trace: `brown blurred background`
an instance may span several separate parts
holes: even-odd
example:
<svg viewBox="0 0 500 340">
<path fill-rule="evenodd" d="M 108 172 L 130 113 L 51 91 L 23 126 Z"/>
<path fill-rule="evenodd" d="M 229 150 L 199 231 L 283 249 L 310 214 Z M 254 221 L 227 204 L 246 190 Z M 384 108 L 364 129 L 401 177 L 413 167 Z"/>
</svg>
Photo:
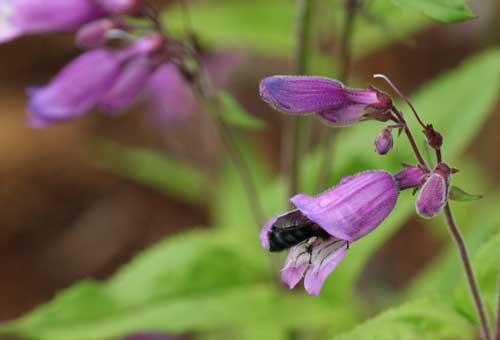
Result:
<svg viewBox="0 0 500 340">
<path fill-rule="evenodd" d="M 181 230 L 209 224 L 209 215 L 203 208 L 187 204 L 130 180 L 119 178 L 97 168 L 89 155 L 88 146 L 96 138 L 107 138 L 126 145 L 145 146 L 168 151 L 181 158 L 207 167 L 208 171 L 216 166 L 219 152 L 217 143 L 212 141 L 210 128 L 196 122 L 182 128 L 158 130 L 148 125 L 140 109 L 114 119 L 95 113 L 73 122 L 44 130 L 33 130 L 25 125 L 25 87 L 44 84 L 65 64 L 78 54 L 71 36 L 53 35 L 23 38 L 0 47 L 0 200 L 0 265 L 0 320 L 12 319 L 49 299 L 59 290 L 84 277 L 106 278 L 137 252 L 158 240 Z M 500 1 L 477 0 L 470 4 L 479 19 L 453 26 L 436 25 L 414 36 L 414 44 L 397 44 L 368 56 L 354 65 L 354 74 L 368 79 L 373 72 L 390 74 L 403 91 L 410 93 L 426 81 L 455 66 L 468 56 L 488 46 L 500 43 Z M 386 246 L 373 261 L 372 269 L 387 276 L 388 283 L 397 287 L 404 283 L 438 251 L 441 243 L 428 235 L 415 221 L 410 221 L 411 228 L 405 227 Z M 256 88 L 260 77 L 268 74 L 287 72 L 286 62 L 247 55 L 244 64 L 233 79 L 234 91 L 248 109 L 271 123 L 274 128 L 259 135 L 258 144 L 270 159 L 276 159 L 279 150 L 278 117 L 260 102 Z M 500 145 L 500 107 L 498 105 L 490 120 L 467 152 L 484 166 L 498 186 L 500 165 L 500 153 L 491 151 L 492 146 Z M 428 250 L 414 258 L 407 247 L 413 244 Z M 397 248 L 405 244 L 405 253 Z M 394 265 L 405 270 L 393 271 Z M 409 238 L 414 242 L 398 242 Z"/>
</svg>

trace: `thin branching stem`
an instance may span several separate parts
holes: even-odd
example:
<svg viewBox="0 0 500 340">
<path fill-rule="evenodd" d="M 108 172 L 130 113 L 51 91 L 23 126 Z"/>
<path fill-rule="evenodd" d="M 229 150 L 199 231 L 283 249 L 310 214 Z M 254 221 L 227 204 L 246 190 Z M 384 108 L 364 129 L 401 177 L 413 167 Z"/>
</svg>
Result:
<svg viewBox="0 0 500 340">
<path fill-rule="evenodd" d="M 352 60 L 351 45 L 352 38 L 354 27 L 355 18 L 360 5 L 358 0 L 346 0 L 346 11 L 341 38 L 340 51 L 340 57 L 341 69 L 339 79 L 342 82 L 347 82 L 349 79 Z M 321 131 L 320 142 L 324 149 L 322 164 L 318 179 L 318 185 L 317 190 L 320 191 L 324 189 L 330 179 L 332 170 L 335 141 L 335 135 L 331 133 L 332 129 L 323 126 Z"/>
<path fill-rule="evenodd" d="M 236 168 L 245 190 L 256 223 L 258 227 L 262 226 L 265 221 L 264 212 L 259 197 L 257 188 L 252 176 L 250 169 L 243 156 L 237 141 L 232 132 L 230 127 L 216 116 L 213 120 L 218 134 L 226 151 Z M 213 107 L 215 99 L 208 76 L 204 67 L 199 57 L 196 52 L 195 46 L 192 46 L 192 56 L 197 62 L 198 69 L 193 80 L 193 89 L 198 101 L 202 103 L 204 107 L 208 108 Z M 195 33 L 193 29 L 188 6 L 183 0 L 181 0 L 185 29 L 188 34 L 194 39 Z"/>
<path fill-rule="evenodd" d="M 485 340 L 490 340 L 492 339 L 488 323 L 485 307 L 481 297 L 477 283 L 472 267 L 469 255 L 462 235 L 454 219 L 449 203 L 445 204 L 444 213 L 447 224 L 455 242 L 461 258 L 465 273 L 474 301 L 483 332 L 483 336 Z"/>
<path fill-rule="evenodd" d="M 408 126 L 408 125 L 402 113 L 394 106 L 393 105 L 392 110 L 392 111 L 397 118 L 399 123 L 403 125 L 403 129 L 406 135 L 418 162 L 423 168 L 428 169 L 428 168 L 424 159 L 416 143 L 412 133 Z"/>
</svg>

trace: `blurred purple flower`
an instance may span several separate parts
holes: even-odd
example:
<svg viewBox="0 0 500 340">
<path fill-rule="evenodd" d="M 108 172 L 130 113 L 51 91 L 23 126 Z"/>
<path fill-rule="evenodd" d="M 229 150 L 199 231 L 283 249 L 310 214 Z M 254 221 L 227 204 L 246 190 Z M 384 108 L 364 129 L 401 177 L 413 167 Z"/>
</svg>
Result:
<svg viewBox="0 0 500 340">
<path fill-rule="evenodd" d="M 263 248 L 270 249 L 270 242 L 274 233 L 284 231 L 288 222 L 295 225 L 292 229 L 295 234 L 305 234 L 297 226 L 305 225 L 321 228 L 321 232 L 312 237 L 297 240 L 291 247 L 284 267 L 282 271 L 282 279 L 292 290 L 303 277 L 306 291 L 312 295 L 318 295 L 326 279 L 344 257 L 351 243 L 365 236 L 381 224 L 393 210 L 399 195 L 399 189 L 392 175 L 384 171 L 368 171 L 356 175 L 343 178 L 338 186 L 314 197 L 303 194 L 298 194 L 290 199 L 297 209 L 275 217 L 266 223 L 261 232 L 260 236 Z M 283 234 L 284 241 L 289 242 L 293 239 Z"/>
<path fill-rule="evenodd" d="M 129 62 L 119 76 L 112 86 L 99 101 L 100 106 L 103 110 L 111 113 L 115 113 L 126 109 L 136 102 L 155 66 L 148 56 L 142 55 Z"/>
<path fill-rule="evenodd" d="M 328 123 L 333 126 L 348 126 L 368 118 L 387 120 L 386 112 L 391 108 L 392 104 L 390 97 L 378 90 L 374 89 L 360 90 L 347 88 L 341 83 L 335 80 L 320 77 L 298 76 L 271 76 L 262 80 L 260 84 L 260 93 L 263 99 L 274 108 L 282 112 L 292 114 L 305 114 L 316 113 Z"/>
<path fill-rule="evenodd" d="M 113 111 L 122 109 L 133 102 L 139 93 L 149 72 L 149 66 L 142 62 L 147 59 L 148 54 L 162 46 L 163 40 L 156 36 L 152 36 L 141 39 L 122 51 L 112 51 L 104 49 L 98 49 L 87 52 L 77 58 L 67 66 L 45 87 L 29 89 L 30 100 L 28 106 L 31 116 L 29 123 L 34 127 L 45 127 L 52 124 L 76 118 L 83 115 L 101 103 L 104 107 Z"/>
<path fill-rule="evenodd" d="M 451 169 L 446 163 L 439 163 L 433 170 L 424 183 L 417 198 L 416 207 L 417 212 L 421 217 L 428 218 L 434 217 L 442 210 L 448 199 L 451 176 Z"/>
<path fill-rule="evenodd" d="M 190 85 L 175 65 L 170 63 L 159 66 L 149 80 L 147 86 L 146 105 L 155 126 L 163 127 L 168 125 L 175 126 L 186 121 L 191 115 L 201 110 L 192 92 Z M 227 86 L 228 80 L 242 62 L 242 58 L 238 53 L 224 52 L 225 53 L 209 54 L 203 57 L 202 64 L 205 68 L 215 89 L 222 89 Z"/>
<path fill-rule="evenodd" d="M 378 154 L 383 155 L 387 154 L 393 147 L 393 139 L 392 132 L 390 128 L 384 128 L 380 134 L 376 137 L 375 142 L 375 149 Z"/>
<path fill-rule="evenodd" d="M 396 182 L 398 183 L 400 190 L 411 188 L 419 188 L 423 183 L 426 177 L 429 173 L 429 171 L 418 166 L 405 165 L 404 169 L 395 175 Z"/>
<path fill-rule="evenodd" d="M 104 45 L 107 42 L 109 33 L 111 30 L 121 28 L 122 26 L 121 22 L 114 19 L 105 18 L 103 19 L 96 20 L 84 25 L 78 30 L 76 38 L 76 42 L 79 47 L 86 49 L 90 49 L 100 47 Z"/>
<path fill-rule="evenodd" d="M 0 43 L 5 42 L 25 34 L 37 34 L 58 31 L 72 31 L 77 29 L 82 25 L 103 15 L 103 10 L 91 0 L 52 0 L 48 1 L 34 0 L 2 0 L 0 3 Z"/>
<path fill-rule="evenodd" d="M 140 0 L 93 0 L 100 6 L 108 12 L 114 14 L 134 14 L 139 12 L 140 8 Z"/>
</svg>

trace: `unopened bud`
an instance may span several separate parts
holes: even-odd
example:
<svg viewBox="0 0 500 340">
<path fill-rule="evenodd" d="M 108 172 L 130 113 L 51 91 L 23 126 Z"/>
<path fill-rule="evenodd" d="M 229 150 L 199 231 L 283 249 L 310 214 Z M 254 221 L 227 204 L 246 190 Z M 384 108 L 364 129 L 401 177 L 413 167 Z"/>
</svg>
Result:
<svg viewBox="0 0 500 340">
<path fill-rule="evenodd" d="M 442 210 L 448 199 L 451 170 L 447 164 L 443 163 L 439 163 L 433 170 L 423 185 L 416 202 L 417 213 L 424 218 L 430 218 L 435 216 Z"/>
<path fill-rule="evenodd" d="M 376 137 L 375 142 L 375 148 L 377 153 L 381 155 L 384 155 L 388 153 L 393 147 L 393 139 L 392 132 L 390 128 L 386 128 L 382 130 L 382 132 Z"/>
<path fill-rule="evenodd" d="M 424 131 L 423 131 L 427 139 L 428 144 L 429 144 L 433 149 L 438 150 L 440 149 L 443 142 L 443 138 L 442 135 L 433 128 L 432 124 L 428 124 L 430 125 L 427 125 Z"/>
<path fill-rule="evenodd" d="M 395 179 L 397 183 L 400 190 L 412 188 L 418 188 L 422 185 L 425 178 L 429 173 L 429 171 L 419 166 L 406 165 L 404 169 L 395 175 Z"/>
<path fill-rule="evenodd" d="M 90 49 L 98 47 L 103 45 L 107 42 L 108 38 L 108 33 L 112 30 L 121 27 L 121 23 L 115 20 L 105 19 L 94 21 L 87 24 L 80 28 L 77 34 L 76 38 L 76 42 L 79 47 L 86 49 Z"/>
<path fill-rule="evenodd" d="M 139 13 L 140 9 L 140 0 L 95 0 L 103 9 L 112 14 L 127 14 L 131 15 L 134 14 Z"/>
</svg>

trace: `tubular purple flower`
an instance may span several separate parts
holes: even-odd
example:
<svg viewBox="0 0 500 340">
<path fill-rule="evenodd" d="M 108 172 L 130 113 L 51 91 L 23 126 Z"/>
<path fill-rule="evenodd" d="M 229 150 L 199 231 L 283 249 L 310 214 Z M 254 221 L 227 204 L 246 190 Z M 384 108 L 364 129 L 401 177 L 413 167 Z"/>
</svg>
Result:
<svg viewBox="0 0 500 340">
<path fill-rule="evenodd" d="M 108 12 L 114 14 L 137 14 L 140 10 L 140 0 L 92 0 L 94 1 Z"/>
<path fill-rule="evenodd" d="M 418 166 L 405 165 L 404 169 L 395 175 L 395 178 L 400 190 L 412 188 L 419 188 L 423 183 L 426 177 L 429 173 L 429 171 Z"/>
<path fill-rule="evenodd" d="M 104 15 L 104 11 L 91 0 L 52 0 L 48 1 L 26 0 L 2 0 L 0 3 L 0 43 L 5 42 L 25 34 L 37 34 L 58 31 L 66 32 L 76 30 L 82 25 Z"/>
<path fill-rule="evenodd" d="M 282 273 L 282 279 L 291 289 L 304 277 L 305 289 L 312 295 L 318 295 L 325 280 L 345 256 L 350 243 L 355 241 L 368 234 L 382 223 L 392 211 L 397 201 L 399 194 L 398 186 L 392 175 L 384 171 L 368 171 L 342 179 L 338 186 L 314 197 L 303 194 L 296 195 L 289 200 L 299 209 L 274 217 L 264 225 L 260 235 L 262 246 L 267 249 L 272 249 L 270 242 L 291 243 L 290 251 Z M 298 210 L 302 215 L 296 215 Z"/>
<path fill-rule="evenodd" d="M 93 109 L 107 89 L 111 87 L 121 70 L 121 64 L 119 59 L 116 54 L 110 51 L 102 49 L 98 49 L 83 54 L 68 65 L 46 86 L 41 88 L 33 88 L 29 89 L 30 101 L 29 99 L 28 108 L 32 116 L 31 125 L 39 127 L 41 122 L 45 122 L 47 125 L 78 117 Z"/>
<path fill-rule="evenodd" d="M 451 176 L 451 169 L 446 163 L 439 163 L 433 170 L 423 185 L 417 198 L 416 205 L 417 213 L 422 217 L 427 218 L 431 218 L 437 215 L 444 207 L 448 199 Z"/>
<path fill-rule="evenodd" d="M 149 56 L 150 53 L 163 46 L 156 36 L 141 38 L 129 47 L 117 52 L 104 49 L 97 49 L 84 53 L 68 65 L 46 86 L 41 88 L 33 88 L 29 90 L 30 99 L 28 106 L 31 116 L 29 124 L 34 127 L 45 127 L 49 125 L 79 117 L 97 106 L 102 100 L 104 105 L 112 110 L 123 109 L 125 102 L 132 102 L 136 97 L 123 98 L 127 95 L 137 95 L 143 82 L 141 78 L 147 75 L 146 67 L 142 63 L 140 68 L 136 64 L 121 77 L 121 73 L 131 61 L 137 58 Z M 124 86 L 131 86 L 125 90 Z M 119 83 L 115 84 L 118 79 Z"/>
<path fill-rule="evenodd" d="M 375 140 L 375 149 L 378 154 L 383 155 L 387 154 L 393 147 L 393 139 L 392 132 L 390 128 L 384 128 L 380 134 L 379 134 Z"/>
<path fill-rule="evenodd" d="M 107 19 L 102 19 L 91 22 L 83 26 L 78 30 L 76 38 L 76 42 L 79 47 L 86 49 L 90 49 L 99 47 L 105 44 L 109 37 L 108 35 L 110 31 L 114 29 L 123 27 L 120 21 L 106 18 Z"/>
<path fill-rule="evenodd" d="M 392 106 L 392 101 L 387 95 L 376 89 L 363 90 L 347 88 L 341 83 L 335 80 L 320 77 L 298 76 L 272 76 L 263 79 L 260 84 L 260 94 L 263 100 L 279 111 L 291 114 L 307 114 L 316 113 L 328 123 L 333 126 L 347 126 L 370 118 L 382 120 L 387 120 L 386 113 Z"/>
<path fill-rule="evenodd" d="M 108 112 L 113 113 L 121 111 L 127 108 L 136 102 L 139 96 L 154 68 L 155 64 L 148 56 L 139 56 L 128 63 L 123 71 L 122 71 L 113 85 L 100 100 L 100 105 L 102 109 Z"/>
</svg>

